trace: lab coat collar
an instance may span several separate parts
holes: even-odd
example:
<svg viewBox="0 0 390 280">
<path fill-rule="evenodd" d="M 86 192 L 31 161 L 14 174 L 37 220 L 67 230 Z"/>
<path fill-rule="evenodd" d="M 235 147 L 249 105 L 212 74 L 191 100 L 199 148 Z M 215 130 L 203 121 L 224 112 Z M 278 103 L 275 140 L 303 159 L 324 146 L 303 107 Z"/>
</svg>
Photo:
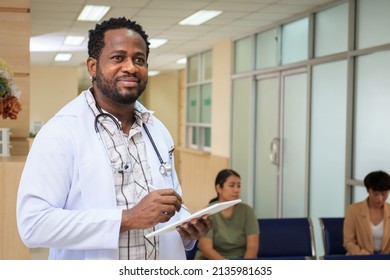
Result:
<svg viewBox="0 0 390 280">
<path fill-rule="evenodd" d="M 153 117 L 154 111 L 149 110 L 144 107 L 140 102 L 136 101 L 134 108 L 134 113 L 136 121 L 136 125 L 135 130 L 141 132 L 143 125 L 143 123 L 153 125 Z M 85 93 L 86 101 L 89 106 L 93 112 L 95 116 L 99 115 L 100 113 L 96 105 L 96 101 L 92 93 L 92 86 Z M 114 125 L 112 125 L 112 120 L 104 118 L 99 121 L 112 136 L 118 128 Z M 114 115 L 110 114 L 113 118 L 117 121 L 120 126 L 121 123 Z M 103 109 L 100 109 L 105 113 L 109 114 L 108 112 Z"/>
</svg>

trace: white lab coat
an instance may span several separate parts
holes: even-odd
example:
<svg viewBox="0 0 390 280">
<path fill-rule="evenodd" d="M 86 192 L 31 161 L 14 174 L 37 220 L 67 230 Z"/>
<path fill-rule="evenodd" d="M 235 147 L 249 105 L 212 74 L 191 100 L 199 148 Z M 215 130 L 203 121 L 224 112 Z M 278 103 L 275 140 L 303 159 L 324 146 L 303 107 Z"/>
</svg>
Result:
<svg viewBox="0 0 390 280">
<path fill-rule="evenodd" d="M 112 171 L 104 148 L 98 137 L 94 127 L 95 118 L 86 102 L 85 91 L 62 109 L 41 129 L 35 139 L 27 159 L 20 183 L 17 200 L 17 222 L 20 235 L 27 247 L 50 247 L 49 259 L 119 259 L 118 244 L 122 210 L 117 207 Z M 181 189 L 175 169 L 170 177 L 163 176 L 159 172 L 160 161 L 149 139 L 143 129 L 143 137 L 146 143 L 148 160 L 152 171 L 153 185 L 157 188 L 173 188 L 181 195 Z M 185 259 L 185 249 L 191 249 L 194 242 L 183 241 L 177 231 L 160 235 L 160 259 Z M 157 118 L 153 117 L 153 124 L 148 126 L 151 135 L 164 161 L 169 161 L 168 151 L 173 147 L 173 141 L 167 129 Z M 171 218 L 168 223 L 177 221 L 186 212 L 182 211 Z"/>
</svg>

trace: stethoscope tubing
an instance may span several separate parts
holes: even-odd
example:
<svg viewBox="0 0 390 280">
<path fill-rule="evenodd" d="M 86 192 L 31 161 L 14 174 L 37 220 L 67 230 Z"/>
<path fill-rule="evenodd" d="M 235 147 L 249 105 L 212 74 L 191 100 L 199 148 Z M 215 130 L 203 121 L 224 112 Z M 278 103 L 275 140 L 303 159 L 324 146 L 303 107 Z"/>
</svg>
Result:
<svg viewBox="0 0 390 280">
<path fill-rule="evenodd" d="M 161 174 L 168 177 L 171 176 L 172 172 L 172 167 L 171 163 L 167 162 L 164 162 L 153 139 L 145 123 L 143 123 L 143 127 L 153 147 L 161 165 L 160 166 L 159 170 Z M 108 113 L 104 113 L 101 109 L 96 103 L 98 109 L 100 113 L 95 117 L 94 126 L 95 130 L 97 134 L 100 134 L 99 127 L 98 128 L 99 118 L 103 117 L 106 118 L 109 117 L 115 124 L 120 131 L 121 127 L 119 123 L 116 119 L 115 117 Z M 105 149 L 107 149 L 106 145 L 104 145 Z M 104 140 L 100 137 L 103 142 Z M 169 152 L 173 152 L 173 149 L 172 151 Z"/>
</svg>

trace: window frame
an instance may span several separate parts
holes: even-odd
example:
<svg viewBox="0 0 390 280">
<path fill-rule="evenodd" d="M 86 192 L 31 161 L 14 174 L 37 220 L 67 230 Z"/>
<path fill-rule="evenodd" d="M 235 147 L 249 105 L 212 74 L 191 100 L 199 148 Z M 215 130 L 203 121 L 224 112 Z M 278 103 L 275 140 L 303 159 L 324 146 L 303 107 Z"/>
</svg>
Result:
<svg viewBox="0 0 390 280">
<path fill-rule="evenodd" d="M 194 55 L 187 58 L 188 63 L 186 69 L 187 69 L 186 102 L 185 134 L 185 141 L 186 147 L 191 149 L 209 152 L 211 151 L 211 135 L 212 131 L 211 116 L 210 112 L 210 119 L 208 122 L 202 121 L 202 113 L 204 110 L 202 94 L 203 94 L 202 89 L 206 86 L 210 86 L 211 90 L 209 107 L 212 103 L 212 50 L 210 49 Z M 191 120 L 190 111 L 192 104 L 190 104 L 194 99 L 188 96 L 195 93 L 196 96 L 196 120 Z M 191 65 L 191 61 L 195 61 L 199 65 Z M 198 73 L 194 73 L 191 69 L 195 69 Z M 193 77 L 197 77 L 197 80 L 194 80 Z M 207 72 L 209 74 L 205 77 Z M 207 134 L 209 136 L 206 140 Z M 195 92 L 193 90 L 195 87 Z"/>
</svg>

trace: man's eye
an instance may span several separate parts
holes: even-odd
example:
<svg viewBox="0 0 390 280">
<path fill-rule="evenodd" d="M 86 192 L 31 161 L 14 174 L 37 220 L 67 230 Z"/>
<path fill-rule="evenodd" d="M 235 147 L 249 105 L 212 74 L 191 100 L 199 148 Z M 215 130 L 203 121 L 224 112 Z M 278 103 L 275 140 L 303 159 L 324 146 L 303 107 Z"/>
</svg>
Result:
<svg viewBox="0 0 390 280">
<path fill-rule="evenodd" d="M 121 56 L 114 56 L 113 59 L 118 61 L 122 61 L 123 59 L 123 57 Z"/>
<path fill-rule="evenodd" d="M 145 59 L 141 58 L 137 58 L 135 59 L 135 63 L 136 63 L 140 65 L 144 65 L 145 63 Z"/>
</svg>

